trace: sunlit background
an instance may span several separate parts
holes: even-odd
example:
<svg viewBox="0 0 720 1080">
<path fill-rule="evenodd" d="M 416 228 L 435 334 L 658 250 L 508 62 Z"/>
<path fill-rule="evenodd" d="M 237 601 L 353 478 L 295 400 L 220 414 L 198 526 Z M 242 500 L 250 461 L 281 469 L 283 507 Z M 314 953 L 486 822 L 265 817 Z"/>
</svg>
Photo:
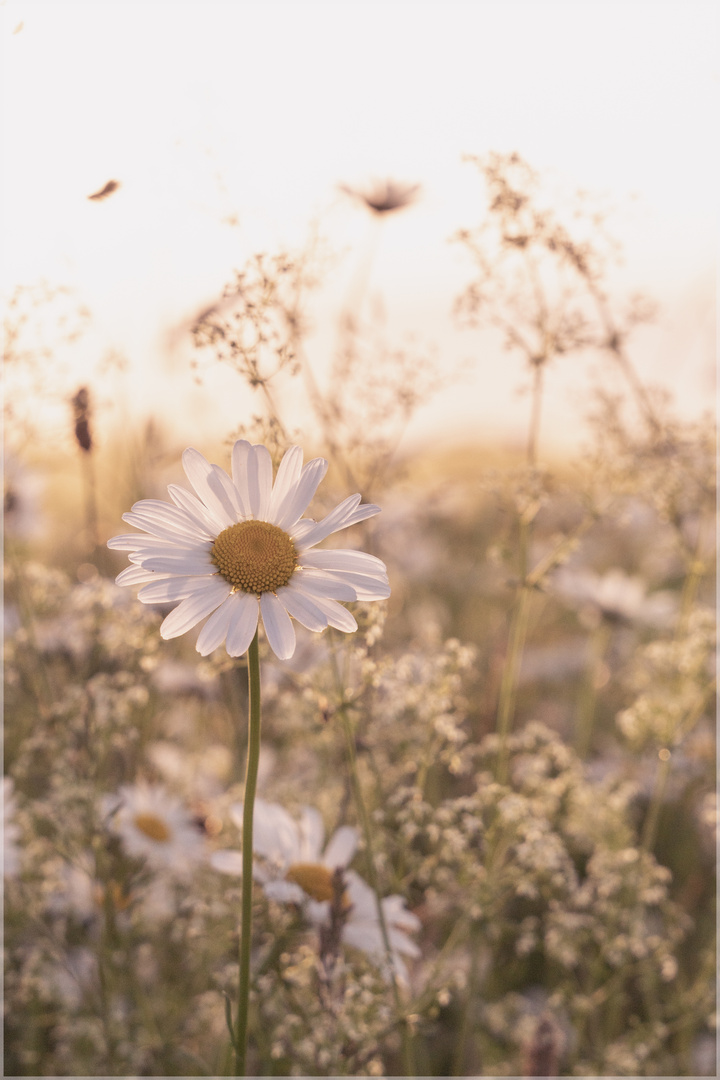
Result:
<svg viewBox="0 0 720 1080">
<path fill-rule="evenodd" d="M 517 150 L 563 192 L 588 189 L 613 209 L 612 226 L 626 257 L 612 280 L 622 289 L 644 291 L 660 303 L 656 322 L 638 334 L 632 355 L 643 379 L 671 388 L 682 416 L 697 415 L 713 395 L 717 163 L 717 8 L 711 3 L 536 3 L 446 2 L 28 3 L 7 1 L 1 6 L 4 93 L 3 294 L 42 282 L 69 288 L 92 317 L 83 335 L 60 357 L 70 390 L 103 374 L 106 425 L 159 413 L 181 440 L 195 441 L 239 424 L 252 406 L 249 395 L 227 371 L 207 371 L 200 386 L 192 379 L 189 323 L 254 252 L 300 249 L 314 229 L 335 257 L 314 318 L 314 362 L 322 368 L 344 301 L 368 250 L 370 217 L 337 187 L 387 177 L 423 186 L 419 201 L 385 221 L 369 269 L 367 296 L 394 339 L 423 341 L 449 372 L 464 371 L 413 418 L 405 445 L 420 445 L 435 437 L 493 436 L 512 441 L 527 425 L 526 375 L 518 358 L 500 352 L 494 338 L 456 327 L 452 303 L 469 279 L 469 262 L 450 236 L 480 221 L 479 176 L 462 155 Z M 576 439 L 590 364 L 557 363 L 547 379 L 545 445 Z M 104 201 L 87 198 L 113 178 L 121 187 Z"/>
<path fill-rule="evenodd" d="M 243 1016 L 249 1019 L 248 1075 L 715 1076 L 716 995 L 715 360 L 718 48 L 716 3 L 621 0 L 410 0 L 0 1 L 4 101 L 0 302 L 4 335 L 4 839 L 5 1069 L 8 1075 L 184 1076 L 241 1074 Z M 258 766 L 256 874 L 249 873 L 253 762 Z"/>
</svg>

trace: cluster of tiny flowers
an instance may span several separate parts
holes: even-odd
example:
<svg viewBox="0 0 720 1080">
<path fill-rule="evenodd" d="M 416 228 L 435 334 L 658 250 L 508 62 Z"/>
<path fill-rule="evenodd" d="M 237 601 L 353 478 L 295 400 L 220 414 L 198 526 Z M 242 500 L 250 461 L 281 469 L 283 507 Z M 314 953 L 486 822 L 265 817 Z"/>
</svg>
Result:
<svg viewBox="0 0 720 1080">
<path fill-rule="evenodd" d="M 701 717 L 709 699 L 712 685 L 715 642 L 715 621 L 713 613 L 698 607 L 691 613 L 685 633 L 671 640 L 653 641 L 639 650 L 629 681 L 631 688 L 637 696 L 632 704 L 617 715 L 617 723 L 623 734 L 633 746 L 640 748 L 652 744 L 664 747 L 676 747 L 689 733 Z"/>
</svg>

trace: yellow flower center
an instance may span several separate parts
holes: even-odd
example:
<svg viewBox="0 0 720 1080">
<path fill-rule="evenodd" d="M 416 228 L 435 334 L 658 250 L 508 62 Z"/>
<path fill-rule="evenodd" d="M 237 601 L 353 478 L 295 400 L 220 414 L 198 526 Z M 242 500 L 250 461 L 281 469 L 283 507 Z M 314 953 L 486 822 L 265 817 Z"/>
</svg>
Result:
<svg viewBox="0 0 720 1080">
<path fill-rule="evenodd" d="M 299 885 L 308 896 L 319 902 L 332 900 L 334 895 L 333 882 L 333 872 L 325 866 L 319 864 L 295 863 L 290 866 L 285 876 L 285 880 Z M 343 908 L 347 910 L 351 904 L 345 892 L 342 899 Z"/>
<path fill-rule="evenodd" d="M 277 526 L 264 521 L 244 521 L 228 527 L 219 534 L 212 548 L 211 557 L 219 572 L 235 589 L 254 594 L 277 590 L 288 583 L 297 564 L 297 554 L 290 536 Z"/>
<path fill-rule="evenodd" d="M 165 822 L 154 814 L 148 813 L 139 813 L 134 816 L 133 822 L 136 828 L 146 836 L 154 841 L 164 843 L 169 842 L 171 834 L 170 830 Z"/>
</svg>

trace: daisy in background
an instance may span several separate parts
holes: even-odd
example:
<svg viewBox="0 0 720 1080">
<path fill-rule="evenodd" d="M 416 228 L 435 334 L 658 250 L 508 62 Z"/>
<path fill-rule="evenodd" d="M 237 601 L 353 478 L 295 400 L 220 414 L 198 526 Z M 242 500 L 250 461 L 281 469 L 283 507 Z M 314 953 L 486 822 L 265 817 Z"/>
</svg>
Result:
<svg viewBox="0 0 720 1080">
<path fill-rule="evenodd" d="M 346 888 L 342 903 L 347 915 L 343 919 L 342 937 L 343 943 L 362 950 L 389 976 L 384 942 L 377 911 L 377 898 L 372 889 L 353 871 L 347 869 L 358 846 L 358 830 L 348 826 L 339 827 L 325 846 L 323 820 L 316 808 L 304 807 L 298 822 L 281 806 L 256 799 L 253 827 L 253 848 L 262 861 L 255 863 L 253 872 L 268 897 L 277 901 L 301 906 L 308 920 L 318 927 L 327 927 L 330 922 L 334 872 L 341 869 Z M 406 910 L 403 898 L 397 895 L 384 898 L 381 902 L 391 950 L 394 973 L 407 983 L 407 969 L 402 956 L 416 957 L 420 955 L 418 947 L 406 934 L 419 930 L 420 923 L 416 916 Z M 209 861 L 218 870 L 229 875 L 242 875 L 242 857 L 240 852 L 224 850 L 213 853 Z M 230 815 L 238 828 L 242 829 L 242 807 L 234 805 Z"/>
<path fill-rule="evenodd" d="M 121 840 L 127 855 L 144 858 L 154 869 L 167 870 L 183 877 L 197 864 L 206 858 L 205 839 L 194 817 L 180 801 L 171 795 L 161 786 L 140 783 L 122 786 L 117 795 L 106 799 L 105 808 L 110 817 L 109 827 Z"/>
<path fill-rule="evenodd" d="M 672 593 L 665 591 L 648 596 L 644 582 L 638 577 L 630 576 L 618 568 L 614 568 L 601 575 L 585 570 L 562 569 L 555 574 L 551 582 L 551 587 L 566 603 L 580 610 L 590 624 L 595 626 L 602 618 L 611 623 L 641 624 L 660 627 L 666 626 L 671 622 L 676 610 L 676 600 Z"/>
<path fill-rule="evenodd" d="M 361 495 L 351 495 L 320 521 L 302 517 L 327 470 L 328 462 L 319 457 L 303 465 L 301 447 L 293 446 L 284 454 L 273 485 L 271 456 L 266 447 L 238 439 L 232 450 L 232 477 L 193 448 L 186 449 L 181 460 L 194 494 L 174 484 L 168 487 L 172 505 L 158 500 L 141 500 L 122 519 L 146 534 L 119 535 L 108 542 L 109 548 L 128 551 L 131 565 L 116 577 L 119 585 L 141 585 L 139 600 L 150 605 L 180 601 L 159 629 L 165 640 L 181 635 L 209 616 L 197 639 L 197 650 L 205 656 L 224 643 L 230 656 L 245 654 L 253 640 L 260 615 L 270 647 L 281 660 L 292 657 L 295 647 L 294 619 L 313 632 L 331 626 L 348 633 L 357 629 L 356 621 L 340 602 L 385 599 L 390 592 L 385 565 L 373 555 L 350 549 L 313 550 L 326 537 L 379 513 L 377 505 L 361 504 Z"/>
</svg>

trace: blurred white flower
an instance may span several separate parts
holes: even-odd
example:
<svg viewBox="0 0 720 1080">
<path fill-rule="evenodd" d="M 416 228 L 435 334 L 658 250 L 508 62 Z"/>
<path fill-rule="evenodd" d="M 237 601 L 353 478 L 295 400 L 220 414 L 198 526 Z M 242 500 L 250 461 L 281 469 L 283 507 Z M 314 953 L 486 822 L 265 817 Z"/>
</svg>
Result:
<svg viewBox="0 0 720 1080">
<path fill-rule="evenodd" d="M 153 868 L 169 870 L 178 875 L 184 875 L 196 864 L 206 858 L 205 839 L 192 815 L 184 805 L 159 785 L 140 784 L 121 786 L 117 798 L 106 799 L 106 809 L 111 813 L 110 829 L 121 838 L 128 855 L 144 857 Z"/>
<path fill-rule="evenodd" d="M 592 621 L 597 622 L 601 617 L 607 620 L 666 627 L 671 621 L 676 609 L 676 599 L 671 592 L 659 592 L 648 596 L 645 585 L 640 578 L 627 575 L 620 569 L 615 568 L 602 575 L 584 570 L 561 569 L 551 580 L 551 588 L 569 605 L 578 609 Z"/>
<path fill-rule="evenodd" d="M 365 952 L 386 976 L 390 976 L 383 937 L 378 915 L 376 894 L 355 872 L 349 871 L 345 874 L 350 911 L 343 930 L 343 939 L 347 944 Z M 418 932 L 421 924 L 417 917 L 406 909 L 404 898 L 399 895 L 392 895 L 382 899 L 381 904 L 391 951 L 394 974 L 404 982 L 408 983 L 408 972 L 403 957 L 419 958 L 421 949 L 408 937 L 408 933 Z"/>
<path fill-rule="evenodd" d="M 18 874 L 20 866 L 20 847 L 19 842 L 20 830 L 14 819 L 16 808 L 16 803 L 13 792 L 13 780 L 8 777 L 3 777 L 3 811 L 2 824 L 4 844 L 3 849 L 3 872 L 6 877 L 14 876 Z"/>
<path fill-rule="evenodd" d="M 386 599 L 390 592 L 384 563 L 372 555 L 354 550 L 310 550 L 330 535 L 377 514 L 380 507 L 362 503 L 359 493 L 346 499 L 319 522 L 302 517 L 329 465 L 319 457 L 302 466 L 302 448 L 293 445 L 283 457 L 273 485 L 271 456 L 266 447 L 238 440 L 232 450 L 232 480 L 219 466 L 210 464 L 199 452 L 189 447 L 183 454 L 183 466 L 196 495 L 174 484 L 167 487 L 174 505 L 155 500 L 141 500 L 122 519 L 147 533 L 116 536 L 107 543 L 110 548 L 129 551 L 131 565 L 117 577 L 118 585 L 143 584 L 138 597 L 143 603 L 157 604 L 181 601 L 161 624 L 161 636 L 167 639 L 181 635 L 209 616 L 198 637 L 196 650 L 205 656 L 224 643 L 230 656 L 242 655 L 252 642 L 261 615 L 269 645 L 280 659 L 290 659 L 296 647 L 293 618 L 313 632 L 329 626 L 348 632 L 358 629 L 355 619 L 338 601 Z"/>
<path fill-rule="evenodd" d="M 262 861 L 254 864 L 254 876 L 260 881 L 267 896 L 276 901 L 301 905 L 309 921 L 322 928 L 330 922 L 334 872 L 341 869 L 345 886 L 343 905 L 347 913 L 343 922 L 342 939 L 346 944 L 364 951 L 388 975 L 384 942 L 378 916 L 376 894 L 358 875 L 347 868 L 357 849 L 358 831 L 348 825 L 339 828 L 324 847 L 324 828 L 321 816 L 315 808 L 304 807 L 298 822 L 281 806 L 256 799 L 253 823 L 253 851 Z M 407 970 L 401 955 L 417 957 L 420 950 L 406 933 L 418 930 L 420 923 L 416 916 L 407 911 L 402 896 L 390 896 L 381 901 L 390 943 L 395 974 L 407 982 Z M 211 857 L 211 864 L 222 873 L 242 875 L 242 854 L 236 851 L 217 851 Z M 242 829 L 242 806 L 232 807 L 231 815 L 238 828 Z"/>
</svg>

